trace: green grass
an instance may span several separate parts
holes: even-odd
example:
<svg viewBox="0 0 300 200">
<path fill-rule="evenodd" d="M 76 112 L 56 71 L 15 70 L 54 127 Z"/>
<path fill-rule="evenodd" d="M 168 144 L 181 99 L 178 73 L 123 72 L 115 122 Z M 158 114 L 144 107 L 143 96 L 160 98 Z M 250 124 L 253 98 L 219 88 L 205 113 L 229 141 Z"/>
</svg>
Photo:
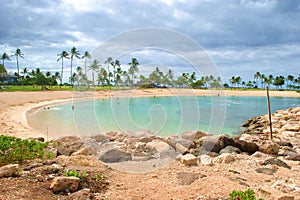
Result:
<svg viewBox="0 0 300 200">
<path fill-rule="evenodd" d="M 50 154 L 46 154 L 45 151 L 49 144 L 48 142 L 44 143 L 39 142 L 34 140 L 25 140 L 18 138 L 8 136 L 0 135 L 0 166 L 3 166 L 8 164 L 17 163 L 21 163 L 27 160 L 39 158 L 48 158 L 53 156 Z"/>
<path fill-rule="evenodd" d="M 84 91 L 88 90 L 92 91 L 109 90 L 127 90 L 131 88 L 129 87 L 116 87 L 110 86 L 112 87 L 106 86 L 94 86 L 96 87 L 90 86 L 89 88 L 83 87 L 73 86 L 75 87 L 69 86 L 47 86 L 47 90 L 50 91 L 72 91 L 76 90 L 76 91 L 80 90 Z M 0 92 L 7 92 L 26 91 L 42 91 L 42 90 L 41 86 L 23 85 L 25 86 L 17 85 L 12 85 L 2 86 L 0 85 L 1 87 Z"/>
</svg>

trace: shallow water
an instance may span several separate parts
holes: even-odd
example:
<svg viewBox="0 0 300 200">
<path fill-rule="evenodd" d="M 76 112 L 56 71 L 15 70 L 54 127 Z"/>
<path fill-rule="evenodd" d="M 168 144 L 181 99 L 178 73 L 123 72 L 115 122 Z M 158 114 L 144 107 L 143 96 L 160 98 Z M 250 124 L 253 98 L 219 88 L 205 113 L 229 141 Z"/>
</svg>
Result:
<svg viewBox="0 0 300 200">
<path fill-rule="evenodd" d="M 50 106 L 50 109 L 39 109 L 34 112 L 27 113 L 29 125 L 43 134 L 47 134 L 51 137 L 74 134 L 87 135 L 112 131 L 130 131 L 135 132 L 141 130 L 150 130 L 161 136 L 178 135 L 186 130 L 200 130 L 216 134 L 226 133 L 232 135 L 240 133 L 241 129 L 240 125 L 249 118 L 267 113 L 267 102 L 266 97 L 184 97 L 130 98 L 97 99 L 81 101 L 60 105 Z M 272 112 L 281 109 L 286 109 L 292 107 L 300 106 L 300 98 L 278 97 L 271 97 L 271 108 Z M 72 111 L 72 103 L 75 107 Z"/>
</svg>

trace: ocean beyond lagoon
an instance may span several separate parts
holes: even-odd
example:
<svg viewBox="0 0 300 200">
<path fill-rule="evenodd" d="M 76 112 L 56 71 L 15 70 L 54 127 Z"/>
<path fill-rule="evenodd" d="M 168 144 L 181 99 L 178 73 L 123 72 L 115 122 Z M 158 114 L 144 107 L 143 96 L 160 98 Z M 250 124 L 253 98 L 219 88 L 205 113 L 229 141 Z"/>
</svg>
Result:
<svg viewBox="0 0 300 200">
<path fill-rule="evenodd" d="M 235 135 L 240 133 L 241 129 L 241 124 L 251 117 L 267 114 L 267 102 L 266 97 L 234 96 L 223 97 L 213 96 L 198 96 L 182 97 L 175 96 L 171 97 L 161 97 L 123 98 L 97 99 L 93 99 L 77 101 L 70 103 L 48 106 L 31 110 L 27 114 L 28 124 L 37 131 L 50 137 L 55 137 L 69 135 L 76 135 L 85 136 L 112 131 L 125 131 L 136 132 L 142 130 L 149 130 L 163 137 L 174 135 L 179 135 L 186 130 L 199 130 L 215 134 L 224 134 Z M 299 106 L 300 104 L 300 98 L 284 97 L 271 97 L 271 112 L 278 110 Z"/>
</svg>

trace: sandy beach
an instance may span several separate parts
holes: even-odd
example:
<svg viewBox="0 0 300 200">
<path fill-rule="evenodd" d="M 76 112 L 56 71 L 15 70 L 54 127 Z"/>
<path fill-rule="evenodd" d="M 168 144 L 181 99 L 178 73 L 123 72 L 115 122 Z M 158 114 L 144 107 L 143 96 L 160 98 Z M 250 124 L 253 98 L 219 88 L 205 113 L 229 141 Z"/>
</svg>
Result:
<svg viewBox="0 0 300 200">
<path fill-rule="evenodd" d="M 148 97 L 171 96 L 244 96 L 266 96 L 266 91 L 251 91 L 225 90 L 227 91 L 219 90 L 203 90 L 181 89 L 141 89 L 137 90 L 129 90 L 107 91 L 87 91 L 83 92 L 73 91 L 62 91 L 28 92 L 0 92 L 0 121 L 1 119 L 0 128 L 0 134 L 14 136 L 23 138 L 36 137 L 41 136 L 45 137 L 45 135 L 38 133 L 27 124 L 26 116 L 26 112 L 31 109 L 37 107 L 42 107 L 48 105 L 89 98 L 96 98 L 127 97 Z M 293 97 L 300 97 L 300 94 L 293 91 L 270 91 L 270 96 Z"/>
</svg>

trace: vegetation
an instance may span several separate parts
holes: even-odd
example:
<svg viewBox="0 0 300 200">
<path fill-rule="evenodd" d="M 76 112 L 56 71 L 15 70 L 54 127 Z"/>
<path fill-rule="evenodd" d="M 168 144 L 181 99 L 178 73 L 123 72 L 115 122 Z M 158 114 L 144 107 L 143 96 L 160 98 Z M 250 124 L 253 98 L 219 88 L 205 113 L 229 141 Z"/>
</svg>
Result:
<svg viewBox="0 0 300 200">
<path fill-rule="evenodd" d="M 72 47 L 70 52 L 64 51 L 58 54 L 57 62 L 61 60 L 61 72 L 43 72 L 38 68 L 29 72 L 27 68 L 23 69 L 20 75 L 18 60 L 19 57 L 23 58 L 24 54 L 18 48 L 13 56 L 16 56 L 18 72 L 14 76 L 15 84 L 23 86 L 18 90 L 26 90 L 23 88 L 28 88 L 28 90 L 36 90 L 35 86 L 41 86 L 41 90 L 50 89 L 57 89 L 58 81 L 60 82 L 60 89 L 65 90 L 73 89 L 71 88 L 76 85 L 83 89 L 90 89 L 91 85 L 95 89 L 114 89 L 122 87 L 123 89 L 131 87 L 139 88 L 150 88 L 169 87 L 186 88 L 205 89 L 209 88 L 252 89 L 266 89 L 264 87 L 273 85 L 276 89 L 283 90 L 281 89 L 300 90 L 300 76 L 289 75 L 286 77 L 279 75 L 280 76 L 267 75 L 257 72 L 253 75 L 253 80 L 245 80 L 240 76 L 232 76 L 227 82 L 220 77 L 216 77 L 209 75 L 198 77 L 195 72 L 185 72 L 179 75 L 174 76 L 174 72 L 171 68 L 164 72 L 157 66 L 149 75 L 141 74 L 137 75 L 140 63 L 137 58 L 131 58 L 131 60 L 127 65 L 127 70 L 124 70 L 119 60 L 108 57 L 104 62 L 105 66 L 101 66 L 100 61 L 94 59 L 90 66 L 87 66 L 87 60 L 92 58 L 90 54 L 87 50 L 81 57 L 76 47 Z M 8 75 L 4 65 L 5 61 L 9 61 L 11 57 L 6 53 L 1 54 L 2 64 L 0 67 L 0 83 L 5 83 L 9 82 L 4 78 Z M 64 59 L 71 59 L 70 68 L 70 75 L 68 83 L 63 84 L 64 64 Z M 75 58 L 80 59 L 84 59 L 84 69 L 79 65 L 73 73 L 73 62 Z M 92 77 L 90 81 L 87 74 L 91 70 Z M 33 85 L 31 89 L 26 86 Z M 70 88 L 62 86 L 71 86 Z"/>
<path fill-rule="evenodd" d="M 48 146 L 49 144 L 48 142 L 44 143 L 39 142 L 34 140 L 25 140 L 18 138 L 8 136 L 0 135 L 0 166 L 3 166 L 8 164 L 17 163 L 21 163 L 25 161 L 26 160 L 40 158 L 48 158 L 53 156 L 50 154 L 46 154 L 45 150 Z"/>
<path fill-rule="evenodd" d="M 235 190 L 231 192 L 229 196 L 230 196 L 230 200 L 256 200 L 256 197 L 254 191 L 250 189 L 249 189 L 245 191 L 239 191 Z M 259 200 L 264 200 L 260 198 Z"/>
<path fill-rule="evenodd" d="M 69 177 L 76 177 L 81 179 L 82 181 L 87 175 L 87 173 L 85 171 L 81 172 L 80 172 L 76 170 L 67 170 L 64 174 L 64 176 Z"/>
</svg>

